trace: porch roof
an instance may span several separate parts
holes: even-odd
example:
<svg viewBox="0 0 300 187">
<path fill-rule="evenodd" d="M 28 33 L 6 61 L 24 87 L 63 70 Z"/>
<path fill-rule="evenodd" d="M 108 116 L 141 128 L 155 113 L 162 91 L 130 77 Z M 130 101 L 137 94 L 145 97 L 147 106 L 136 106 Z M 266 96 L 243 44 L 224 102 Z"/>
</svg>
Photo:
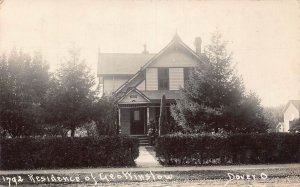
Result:
<svg viewBox="0 0 300 187">
<path fill-rule="evenodd" d="M 126 94 L 119 99 L 118 104 L 121 105 L 126 105 L 130 104 L 130 105 L 134 104 L 133 105 L 145 104 L 143 105 L 148 106 L 155 104 L 159 104 L 161 101 L 162 96 L 165 95 L 166 99 L 166 103 L 174 103 L 176 99 L 180 99 L 181 95 L 180 90 L 152 90 L 142 91 L 135 89 L 137 88 L 133 88 L 129 90 L 128 90 Z M 134 101 L 131 100 L 133 99 L 128 99 L 129 96 L 131 92 L 134 92 L 146 100 L 141 101 L 143 100 L 139 99 L 134 99 Z M 144 102 L 147 100 L 149 102 Z"/>
<path fill-rule="evenodd" d="M 151 100 L 151 102 L 155 103 L 160 102 L 163 95 L 165 95 L 167 102 L 174 102 L 174 100 L 179 99 L 180 99 L 180 91 L 178 90 L 149 90 L 145 91 L 141 91 L 145 96 Z"/>
</svg>

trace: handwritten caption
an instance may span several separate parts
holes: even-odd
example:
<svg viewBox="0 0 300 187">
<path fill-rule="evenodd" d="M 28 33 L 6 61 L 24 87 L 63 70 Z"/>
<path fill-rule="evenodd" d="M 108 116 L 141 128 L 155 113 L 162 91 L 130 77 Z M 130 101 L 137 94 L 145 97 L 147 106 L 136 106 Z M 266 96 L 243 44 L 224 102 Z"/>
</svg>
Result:
<svg viewBox="0 0 300 187">
<path fill-rule="evenodd" d="M 152 171 L 141 173 L 136 173 L 125 171 L 127 172 L 113 173 L 106 173 L 92 174 L 94 173 L 86 174 L 78 174 L 71 176 L 66 175 L 66 176 L 59 175 L 55 174 L 44 174 L 46 175 L 36 174 L 21 175 L 11 176 L 0 176 L 0 183 L 5 184 L 9 186 L 16 186 L 22 184 L 32 184 L 55 183 L 93 183 L 96 185 L 99 183 L 105 183 L 121 181 L 142 181 L 173 180 L 173 174 L 156 174 Z"/>
<path fill-rule="evenodd" d="M 227 173 L 229 179 L 228 180 L 225 185 L 226 187 L 231 181 L 236 180 L 258 180 L 258 179 L 262 180 L 266 180 L 268 178 L 267 174 L 263 173 L 260 173 L 260 175 L 246 174 L 241 174 Z"/>
</svg>

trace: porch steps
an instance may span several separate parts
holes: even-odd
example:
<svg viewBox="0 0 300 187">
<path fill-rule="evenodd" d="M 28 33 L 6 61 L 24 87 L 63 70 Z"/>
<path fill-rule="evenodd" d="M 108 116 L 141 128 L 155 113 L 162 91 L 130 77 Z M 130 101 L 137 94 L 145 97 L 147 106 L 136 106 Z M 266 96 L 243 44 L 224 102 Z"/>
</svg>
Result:
<svg viewBox="0 0 300 187">
<path fill-rule="evenodd" d="M 137 137 L 139 141 L 139 146 L 149 146 L 150 145 L 148 136 L 146 135 L 132 135 L 130 136 Z"/>
</svg>

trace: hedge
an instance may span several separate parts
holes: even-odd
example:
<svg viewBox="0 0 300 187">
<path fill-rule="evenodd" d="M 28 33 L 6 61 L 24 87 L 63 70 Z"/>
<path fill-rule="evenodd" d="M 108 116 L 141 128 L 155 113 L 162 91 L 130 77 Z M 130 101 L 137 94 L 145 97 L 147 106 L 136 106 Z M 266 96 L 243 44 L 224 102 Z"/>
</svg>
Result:
<svg viewBox="0 0 300 187">
<path fill-rule="evenodd" d="M 200 165 L 223 164 L 242 164 L 275 163 L 291 163 L 300 161 L 300 134 L 278 133 L 271 133 L 269 134 L 237 134 L 231 135 L 209 134 L 192 134 L 188 135 L 180 134 L 168 135 L 159 137 L 156 146 L 156 155 L 160 163 L 164 165 Z"/>
<path fill-rule="evenodd" d="M 63 138 L 59 137 L 47 138 L 26 138 L 4 139 L 0 140 L 0 168 L 5 170 L 10 169 L 17 169 L 60 168 L 96 167 L 105 166 L 105 167 L 124 166 L 131 166 L 135 164 L 134 161 L 139 155 L 138 146 L 138 141 L 136 138 L 124 136 L 101 136 L 103 137 L 92 138 L 88 137 L 80 138 Z"/>
</svg>

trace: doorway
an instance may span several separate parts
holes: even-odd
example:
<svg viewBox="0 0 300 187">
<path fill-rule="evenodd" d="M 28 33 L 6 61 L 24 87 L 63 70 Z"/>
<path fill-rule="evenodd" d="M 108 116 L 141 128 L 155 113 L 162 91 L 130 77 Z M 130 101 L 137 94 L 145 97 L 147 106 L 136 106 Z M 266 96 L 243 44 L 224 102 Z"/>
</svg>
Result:
<svg viewBox="0 0 300 187">
<path fill-rule="evenodd" d="M 132 135 L 145 134 L 145 115 L 146 117 L 145 110 L 146 112 L 145 108 L 132 108 L 130 113 L 131 123 L 131 133 Z"/>
</svg>

